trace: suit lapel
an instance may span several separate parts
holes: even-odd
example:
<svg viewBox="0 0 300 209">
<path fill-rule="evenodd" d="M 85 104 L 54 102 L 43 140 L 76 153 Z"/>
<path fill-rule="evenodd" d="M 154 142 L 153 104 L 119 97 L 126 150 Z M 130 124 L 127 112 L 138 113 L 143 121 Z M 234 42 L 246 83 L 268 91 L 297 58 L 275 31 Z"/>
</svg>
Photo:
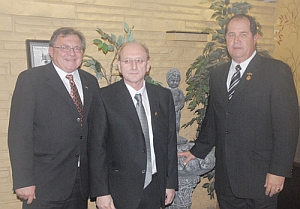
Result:
<svg viewBox="0 0 300 209">
<path fill-rule="evenodd" d="M 71 106 L 69 107 L 74 109 L 74 111 L 78 112 L 76 107 L 70 95 L 58 74 L 52 64 L 51 62 L 50 64 L 46 65 L 45 70 L 45 74 L 48 79 L 47 83 L 49 87 L 56 91 L 58 95 L 59 95 L 70 105 Z M 83 105 L 84 113 L 84 118 L 86 118 L 92 99 L 92 94 L 88 89 L 88 82 L 86 78 L 83 73 L 79 69 L 79 73 L 82 84 L 83 89 L 84 101 L 84 107 Z"/>
<path fill-rule="evenodd" d="M 157 93 L 153 87 L 152 89 L 152 84 L 150 84 L 146 83 L 146 88 L 149 102 L 151 115 L 151 121 L 153 134 L 153 136 L 156 129 L 156 125 L 159 124 L 156 120 L 159 118 L 159 108 L 158 91 Z"/>
<path fill-rule="evenodd" d="M 115 95 L 111 95 L 114 97 L 114 105 L 116 105 L 116 108 L 114 109 L 121 112 L 119 113 L 130 119 L 136 126 L 140 128 L 141 132 L 142 132 L 141 124 L 140 123 L 134 104 L 131 96 L 124 82 L 124 80 L 122 80 L 112 85 L 115 85 Z"/>
<path fill-rule="evenodd" d="M 210 93 L 215 92 L 217 93 L 211 95 L 211 99 L 215 100 L 225 101 L 229 101 L 228 97 L 227 84 L 227 80 L 230 64 L 229 62 L 222 67 L 217 68 L 212 70 L 211 79 L 214 79 L 209 82 L 212 82 L 214 87 L 214 91 L 210 91 L 212 92 Z M 227 105 L 227 103 L 224 103 L 224 105 Z"/>
<path fill-rule="evenodd" d="M 56 91 L 58 95 L 59 95 L 68 103 L 76 109 L 75 105 L 66 88 L 61 79 L 57 73 L 52 63 L 49 64 L 45 66 L 45 76 L 48 78 L 47 85 L 51 88 Z"/>
<path fill-rule="evenodd" d="M 92 89 L 90 89 L 89 83 L 85 75 L 80 68 L 78 71 L 79 73 L 82 86 L 83 90 L 84 103 L 83 108 L 83 115 L 84 121 L 88 114 L 93 97 Z"/>
<path fill-rule="evenodd" d="M 230 100 L 228 98 L 227 81 L 229 71 L 230 67 L 230 62 L 227 64 L 226 65 L 224 69 L 222 69 L 221 78 L 219 79 L 217 79 L 217 81 L 220 80 L 221 82 L 219 83 L 220 87 L 219 86 L 220 95 L 224 98 L 220 98 L 223 100 L 221 101 L 226 101 Z"/>
</svg>

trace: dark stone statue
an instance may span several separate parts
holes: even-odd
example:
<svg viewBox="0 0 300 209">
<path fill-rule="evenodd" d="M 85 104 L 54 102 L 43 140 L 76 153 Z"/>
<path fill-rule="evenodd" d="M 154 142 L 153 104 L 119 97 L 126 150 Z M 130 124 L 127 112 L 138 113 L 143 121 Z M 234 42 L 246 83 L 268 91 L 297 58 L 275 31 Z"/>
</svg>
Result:
<svg viewBox="0 0 300 209">
<path fill-rule="evenodd" d="M 176 193 L 175 198 L 171 206 L 168 207 L 168 209 L 190 209 L 192 202 L 192 194 L 193 190 L 197 185 L 200 181 L 200 176 L 208 172 L 214 168 L 215 165 L 214 148 L 207 156 L 205 159 L 201 159 L 197 158 L 191 161 L 186 165 L 183 164 L 184 158 L 178 158 L 179 189 Z M 192 147 L 194 143 L 183 137 L 179 135 L 180 126 L 181 110 L 184 106 L 185 98 L 182 90 L 178 88 L 181 80 L 180 70 L 173 68 L 167 72 L 166 79 L 168 84 L 168 88 L 171 90 L 174 102 L 176 115 L 177 146 L 177 152 L 183 152 L 188 150 Z"/>
<path fill-rule="evenodd" d="M 166 79 L 168 84 L 168 88 L 171 90 L 174 102 L 175 107 L 176 119 L 176 129 L 178 135 L 180 127 L 181 110 L 184 106 L 185 98 L 182 90 L 178 88 L 179 85 L 181 80 L 181 76 L 179 71 L 177 68 L 173 68 L 169 70 L 166 76 Z"/>
</svg>

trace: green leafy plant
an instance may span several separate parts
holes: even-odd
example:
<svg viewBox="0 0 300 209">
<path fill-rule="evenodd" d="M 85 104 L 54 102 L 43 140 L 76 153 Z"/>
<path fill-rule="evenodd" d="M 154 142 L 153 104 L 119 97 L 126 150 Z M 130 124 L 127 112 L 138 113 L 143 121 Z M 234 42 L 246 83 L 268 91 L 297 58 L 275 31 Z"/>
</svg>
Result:
<svg viewBox="0 0 300 209">
<path fill-rule="evenodd" d="M 215 10 L 211 18 L 211 19 L 215 19 L 219 27 L 218 29 L 213 29 L 207 28 L 201 32 L 210 34 L 211 40 L 206 44 L 202 54 L 197 57 L 195 61 L 187 71 L 186 73 L 187 93 L 185 98 L 188 103 L 188 108 L 196 114 L 190 121 L 183 125 L 185 128 L 192 125 L 196 122 L 198 125 L 197 136 L 200 130 L 202 122 L 204 118 L 208 101 L 209 87 L 209 70 L 217 66 L 229 61 L 230 57 L 227 51 L 225 36 L 225 27 L 228 20 L 235 14 L 246 14 L 252 7 L 248 2 L 240 2 L 230 3 L 230 0 L 218 0 L 212 2 L 210 9 Z M 211 199 L 214 198 L 214 170 L 203 177 L 208 178 L 209 182 L 203 185 L 204 189 L 206 187 Z M 261 30 L 262 26 L 256 21 L 258 34 L 262 36 Z M 258 50 L 258 52 L 264 56 L 269 56 L 268 52 L 264 50 Z"/>
<path fill-rule="evenodd" d="M 118 53 L 121 45 L 127 42 L 134 41 L 134 36 L 132 32 L 135 26 L 130 26 L 124 21 L 124 34 L 117 36 L 113 34 L 110 35 L 98 27 L 96 30 L 99 35 L 100 35 L 100 39 L 93 39 L 93 43 L 98 49 L 100 51 L 105 55 L 109 53 L 114 53 L 108 71 L 101 63 L 101 62 L 96 59 L 92 56 L 85 54 L 83 60 L 83 65 L 91 69 L 95 72 L 97 79 L 105 79 L 108 85 L 112 84 L 112 76 L 121 76 L 118 71 L 118 67 L 116 63 L 118 57 Z M 162 85 L 162 83 L 155 81 L 147 74 L 145 76 L 145 81 L 156 85 Z M 113 72 L 116 71 L 116 73 Z"/>
<path fill-rule="evenodd" d="M 210 181 L 208 183 L 204 183 L 202 186 L 202 187 L 207 189 L 207 192 L 210 197 L 210 199 L 214 199 L 215 196 L 214 195 L 215 191 L 214 193 L 215 189 L 215 181 L 214 183 L 215 172 L 210 172 L 206 174 L 202 177 L 205 178 L 206 178 Z"/>
<path fill-rule="evenodd" d="M 93 44 L 98 47 L 98 51 L 102 51 L 104 55 L 108 55 L 106 54 L 110 52 L 113 53 L 113 58 L 111 62 L 108 70 L 102 65 L 100 61 L 89 55 L 85 54 L 84 57 L 83 62 L 84 66 L 93 69 L 96 74 L 97 79 L 101 79 L 104 78 L 109 86 L 112 82 L 112 76 L 116 74 L 114 74 L 114 70 L 116 71 L 118 66 L 114 63 L 118 60 L 117 59 L 118 52 L 122 44 L 126 42 L 132 41 L 134 40 L 134 36 L 132 32 L 133 28 L 134 30 L 134 26 L 130 27 L 125 21 L 124 23 L 124 34 L 117 37 L 116 35 L 112 34 L 110 35 L 101 30 L 99 27 L 96 30 L 100 36 L 100 39 L 95 39 L 93 40 Z M 116 75 L 119 75 L 118 71 Z"/>
</svg>

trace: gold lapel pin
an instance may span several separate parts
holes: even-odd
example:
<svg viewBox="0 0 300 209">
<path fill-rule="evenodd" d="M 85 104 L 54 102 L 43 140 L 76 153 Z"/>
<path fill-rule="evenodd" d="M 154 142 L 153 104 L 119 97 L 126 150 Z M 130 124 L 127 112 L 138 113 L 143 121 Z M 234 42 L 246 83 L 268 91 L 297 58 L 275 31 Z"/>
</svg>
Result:
<svg viewBox="0 0 300 209">
<path fill-rule="evenodd" d="M 153 113 L 157 116 L 158 114 L 158 112 Z"/>
<path fill-rule="evenodd" d="M 249 80 L 251 79 L 252 73 L 250 72 L 248 73 L 247 74 L 246 80 L 250 81 Z"/>
</svg>

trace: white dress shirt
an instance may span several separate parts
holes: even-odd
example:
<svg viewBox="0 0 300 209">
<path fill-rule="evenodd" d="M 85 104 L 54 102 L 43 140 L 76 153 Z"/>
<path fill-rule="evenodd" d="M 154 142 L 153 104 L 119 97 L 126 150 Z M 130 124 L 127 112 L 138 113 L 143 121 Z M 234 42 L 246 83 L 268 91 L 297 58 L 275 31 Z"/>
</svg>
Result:
<svg viewBox="0 0 300 209">
<path fill-rule="evenodd" d="M 135 98 L 134 98 L 136 94 L 141 94 L 142 96 L 142 101 L 146 114 L 149 130 L 150 145 L 151 151 L 152 169 L 152 174 L 156 173 L 157 171 L 156 165 L 154 148 L 153 139 L 153 133 L 151 119 L 151 113 L 150 106 L 147 93 L 145 86 L 145 80 L 143 86 L 140 90 L 137 91 L 129 85 L 125 83 L 126 86 L 132 98 L 132 100 L 135 106 L 136 106 L 137 102 Z"/>
</svg>

